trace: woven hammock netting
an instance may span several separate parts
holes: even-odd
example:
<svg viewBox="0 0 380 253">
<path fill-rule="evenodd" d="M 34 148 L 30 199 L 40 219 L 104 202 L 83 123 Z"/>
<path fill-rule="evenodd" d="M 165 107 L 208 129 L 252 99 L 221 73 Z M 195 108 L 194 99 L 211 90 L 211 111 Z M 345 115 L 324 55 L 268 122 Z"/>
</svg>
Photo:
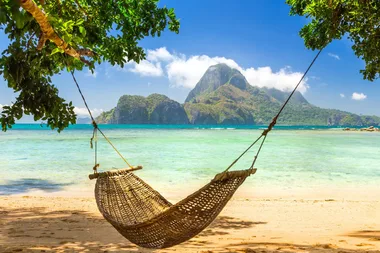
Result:
<svg viewBox="0 0 380 253">
<path fill-rule="evenodd" d="M 256 169 L 247 169 L 249 170 L 226 172 L 219 174 L 209 183 L 197 191 L 181 201 L 173 205 L 141 179 L 131 172 L 127 170 L 122 170 L 111 172 L 98 173 L 95 189 L 95 196 L 98 207 L 105 219 L 115 227 L 117 231 L 130 241 L 142 247 L 149 248 L 165 248 L 173 246 L 188 240 L 198 234 L 214 220 L 238 188 L 245 180 L 250 175 L 255 173 Z"/>
</svg>

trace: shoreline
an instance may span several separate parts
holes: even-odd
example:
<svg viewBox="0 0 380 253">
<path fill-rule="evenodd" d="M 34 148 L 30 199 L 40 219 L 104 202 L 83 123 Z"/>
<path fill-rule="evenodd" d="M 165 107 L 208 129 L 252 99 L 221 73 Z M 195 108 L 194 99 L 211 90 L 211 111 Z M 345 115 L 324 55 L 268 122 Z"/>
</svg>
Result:
<svg viewBox="0 0 380 253">
<path fill-rule="evenodd" d="M 104 129 L 113 130 L 117 130 L 121 129 L 126 130 L 151 130 L 158 129 L 167 130 L 171 129 L 176 130 L 263 130 L 267 128 L 269 123 L 268 124 L 258 125 L 212 125 L 175 124 L 97 124 Z M 374 127 L 370 125 L 366 126 L 352 126 L 344 125 L 340 126 L 328 125 L 287 125 L 277 124 L 272 130 L 323 130 L 354 131 L 358 131 L 366 129 L 376 128 L 380 127 L 380 126 L 374 126 Z M 56 131 L 52 129 L 45 124 L 35 123 L 17 123 L 8 131 L 23 130 L 46 130 L 54 132 Z M 93 129 L 92 124 L 78 124 L 70 125 L 65 131 L 78 130 L 88 130 Z M 372 131 L 375 132 L 380 132 L 378 131 Z"/>
<path fill-rule="evenodd" d="M 245 200 L 249 199 L 260 200 L 270 199 L 291 200 L 303 199 L 306 200 L 337 200 L 342 201 L 346 200 L 355 201 L 380 201 L 380 187 L 375 185 L 347 186 L 343 187 L 335 186 L 326 186 L 298 187 L 289 187 L 269 186 L 269 183 L 257 186 L 251 184 L 245 183 L 238 190 L 234 197 L 237 200 Z M 0 197 L 18 198 L 19 197 L 44 197 L 77 198 L 93 198 L 95 184 L 90 187 L 81 185 L 77 185 L 56 191 L 46 191 L 42 189 L 32 189 L 28 191 L 11 194 L 1 193 Z M 202 183 L 197 183 L 187 184 L 185 188 L 181 185 L 171 185 L 171 188 L 166 184 L 158 184 L 155 181 L 151 186 L 173 203 L 181 200 L 204 186 Z M 145 181 L 149 184 L 151 182 Z M 254 184 L 256 182 L 250 182 Z"/>
</svg>

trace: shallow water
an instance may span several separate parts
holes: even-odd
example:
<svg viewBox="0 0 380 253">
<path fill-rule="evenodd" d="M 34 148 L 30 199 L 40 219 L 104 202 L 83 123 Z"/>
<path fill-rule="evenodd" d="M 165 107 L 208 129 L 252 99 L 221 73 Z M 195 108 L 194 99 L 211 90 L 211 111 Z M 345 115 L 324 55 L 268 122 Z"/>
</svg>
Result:
<svg viewBox="0 0 380 253">
<path fill-rule="evenodd" d="M 375 186 L 380 184 L 380 133 L 344 132 L 340 129 L 330 129 L 326 128 L 315 130 L 310 126 L 301 130 L 295 127 L 277 128 L 286 130 L 274 130 L 269 135 L 255 167 L 259 168 L 254 180 L 247 180 L 246 184 L 259 184 L 264 187 L 295 188 L 319 188 L 332 185 L 339 187 Z M 250 129 L 203 127 L 192 128 L 178 127 L 136 127 L 120 126 L 102 126 L 106 134 L 133 165 L 141 164 L 145 168 L 137 174 L 154 186 L 178 189 L 187 185 L 203 183 L 208 181 L 217 173 L 225 169 L 261 132 L 257 127 Z M 22 193 L 35 189 L 46 191 L 58 191 L 71 187 L 78 189 L 92 189 L 94 182 L 87 179 L 90 172 L 94 163 L 93 150 L 90 149 L 91 127 L 83 125 L 74 127 L 59 133 L 32 125 L 18 125 L 13 130 L 0 134 L 0 194 Z M 99 137 L 99 162 L 103 171 L 113 167 L 120 168 L 127 167 L 103 138 Z M 232 169 L 245 169 L 249 167 L 255 153 L 250 152 Z"/>
</svg>

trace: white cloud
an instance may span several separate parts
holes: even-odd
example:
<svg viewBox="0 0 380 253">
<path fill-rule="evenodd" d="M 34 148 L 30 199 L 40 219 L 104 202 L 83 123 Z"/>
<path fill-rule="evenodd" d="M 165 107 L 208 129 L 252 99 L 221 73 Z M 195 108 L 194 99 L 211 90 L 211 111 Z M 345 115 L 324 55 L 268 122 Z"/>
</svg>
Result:
<svg viewBox="0 0 380 253">
<path fill-rule="evenodd" d="M 93 74 L 89 69 L 86 74 L 85 75 L 85 76 L 90 77 L 96 78 L 98 73 L 98 72 L 94 70 Z"/>
<path fill-rule="evenodd" d="M 125 65 L 133 65 L 133 68 L 126 69 L 128 70 L 128 71 L 136 73 L 142 76 L 146 76 L 159 77 L 164 75 L 163 70 L 161 66 L 161 63 L 159 62 L 154 63 L 147 60 L 143 60 L 138 64 L 135 62 L 130 62 L 127 64 Z"/>
<path fill-rule="evenodd" d="M 166 66 L 167 74 L 171 85 L 176 86 L 182 86 L 188 88 L 193 88 L 197 83 L 209 67 L 216 64 L 220 63 L 224 63 L 234 68 L 241 69 L 237 63 L 231 59 L 227 59 L 223 57 L 211 57 L 204 55 L 199 56 L 192 56 L 187 59 L 184 56 L 180 57 L 175 57 L 175 59 Z"/>
<path fill-rule="evenodd" d="M 239 70 L 246 78 L 251 85 L 261 87 L 275 88 L 284 91 L 291 91 L 303 75 L 301 72 L 293 72 L 288 65 L 278 71 L 274 71 L 269 66 L 254 68 L 255 67 L 244 68 L 240 66 L 234 60 L 223 57 L 212 57 L 205 55 L 196 55 L 188 57 L 182 54 L 175 53 L 171 53 L 164 47 L 153 50 L 147 50 L 147 59 L 137 64 L 133 62 L 126 64 L 126 70 L 139 74 L 143 76 L 153 76 L 151 77 L 167 76 L 171 85 L 178 87 L 193 88 L 197 83 L 209 67 L 216 64 L 223 63 Z M 303 93 L 307 91 L 308 87 L 307 82 L 307 78 L 300 84 L 299 91 Z"/>
<path fill-rule="evenodd" d="M 173 59 L 174 57 L 173 55 L 169 53 L 169 51 L 165 48 L 167 47 L 162 47 L 155 50 L 148 50 L 147 55 L 147 60 L 150 61 L 169 61 Z"/>
<path fill-rule="evenodd" d="M 345 94 L 341 93 L 340 92 L 340 97 L 343 98 L 345 98 Z"/>
<path fill-rule="evenodd" d="M 340 60 L 340 59 L 339 55 L 331 53 L 328 53 L 328 57 L 329 56 L 336 59 L 336 60 Z"/>
<path fill-rule="evenodd" d="M 245 76 L 250 84 L 255 86 L 262 87 L 275 88 L 284 91 L 288 91 L 292 90 L 299 81 L 303 74 L 299 72 L 292 72 L 289 66 L 281 69 L 277 72 L 273 72 L 271 68 L 269 67 L 249 68 L 242 71 Z M 301 83 L 298 89 L 301 93 L 305 93 L 309 87 L 307 84 L 307 77 Z"/>
<path fill-rule="evenodd" d="M 89 113 L 88 112 L 87 108 L 84 108 L 76 107 L 75 106 L 74 111 L 78 117 L 79 118 L 83 118 L 90 117 Z M 95 117 L 99 116 L 103 111 L 103 109 L 96 109 L 96 108 L 91 110 L 92 115 Z"/>
<path fill-rule="evenodd" d="M 363 100 L 367 98 L 367 95 L 366 95 L 362 93 L 360 93 L 354 92 L 352 95 L 352 99 L 355 100 Z"/>
</svg>

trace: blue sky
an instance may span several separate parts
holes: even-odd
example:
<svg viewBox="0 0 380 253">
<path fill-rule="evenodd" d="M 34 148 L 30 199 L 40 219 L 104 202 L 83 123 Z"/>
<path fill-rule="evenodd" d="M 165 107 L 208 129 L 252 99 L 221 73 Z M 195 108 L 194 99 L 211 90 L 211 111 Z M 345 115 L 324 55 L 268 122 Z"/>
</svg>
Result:
<svg viewBox="0 0 380 253">
<path fill-rule="evenodd" d="M 126 65 L 123 69 L 105 64 L 98 66 L 94 75 L 85 71 L 76 75 L 90 106 L 96 113 L 113 108 L 121 95 L 127 94 L 148 95 L 152 93 L 162 93 L 180 102 L 184 101 L 188 93 L 209 66 L 216 63 L 224 62 L 241 70 L 251 85 L 273 87 L 284 90 L 288 90 L 295 85 L 301 75 L 316 53 L 306 49 L 298 33 L 301 27 L 307 23 L 306 18 L 289 16 L 289 7 L 282 1 L 258 1 L 244 0 L 232 2 L 224 0 L 191 1 L 165 0 L 159 4 L 174 8 L 181 21 L 180 34 L 165 32 L 160 38 L 146 38 L 139 43 L 148 53 L 148 59 L 139 65 L 132 63 Z M 350 41 L 344 39 L 332 43 L 326 48 L 309 73 L 307 81 L 301 86 L 301 91 L 312 104 L 325 108 L 334 108 L 361 114 L 380 115 L 380 81 L 371 82 L 363 80 L 359 71 L 365 64 L 355 56 L 352 50 Z M 60 95 L 74 103 L 80 116 L 85 116 L 84 106 L 73 82 L 69 75 L 64 73 L 53 78 L 60 91 Z M 14 100 L 15 95 L 7 86 L 5 81 L 0 80 L 0 105 L 9 104 Z M 4 35 L 0 33 L 0 50 L 7 48 L 7 41 Z"/>
</svg>

